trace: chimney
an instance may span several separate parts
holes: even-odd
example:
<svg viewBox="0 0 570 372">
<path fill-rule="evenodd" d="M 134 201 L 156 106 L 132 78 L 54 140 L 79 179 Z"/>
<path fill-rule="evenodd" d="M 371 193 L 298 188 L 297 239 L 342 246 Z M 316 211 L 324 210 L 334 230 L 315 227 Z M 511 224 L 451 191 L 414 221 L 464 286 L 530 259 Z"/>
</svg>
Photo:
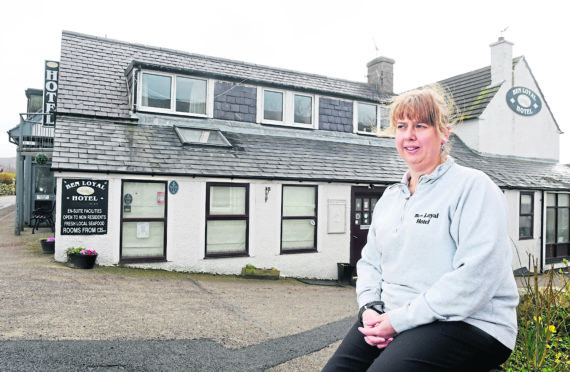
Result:
<svg viewBox="0 0 570 372">
<path fill-rule="evenodd" d="M 506 41 L 503 37 L 499 37 L 498 41 L 490 45 L 491 49 L 491 84 L 494 85 L 504 82 L 506 83 L 508 87 L 512 87 L 513 81 L 512 61 L 513 57 L 512 55 L 513 43 Z"/>
<path fill-rule="evenodd" d="M 371 61 L 367 64 L 368 72 L 367 76 L 368 84 L 372 85 L 381 93 L 393 93 L 393 66 L 395 62 L 394 60 L 389 58 L 383 57 L 377 57 Z"/>
</svg>

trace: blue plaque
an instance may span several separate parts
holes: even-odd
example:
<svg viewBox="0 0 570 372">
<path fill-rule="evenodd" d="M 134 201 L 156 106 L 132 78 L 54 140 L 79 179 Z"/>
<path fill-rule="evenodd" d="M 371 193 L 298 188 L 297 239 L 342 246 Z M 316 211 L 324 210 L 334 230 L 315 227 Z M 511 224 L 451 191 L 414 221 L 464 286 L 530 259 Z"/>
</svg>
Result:
<svg viewBox="0 0 570 372">
<path fill-rule="evenodd" d="M 177 181 L 171 181 L 169 184 L 168 188 L 170 193 L 174 195 L 175 194 L 177 193 L 179 189 L 179 185 L 178 185 Z"/>
</svg>

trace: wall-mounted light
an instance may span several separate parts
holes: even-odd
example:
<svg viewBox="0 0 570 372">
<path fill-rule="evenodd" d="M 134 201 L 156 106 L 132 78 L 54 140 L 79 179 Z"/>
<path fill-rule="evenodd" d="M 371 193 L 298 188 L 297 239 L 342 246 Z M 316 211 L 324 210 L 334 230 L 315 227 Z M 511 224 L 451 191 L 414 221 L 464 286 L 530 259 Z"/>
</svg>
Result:
<svg viewBox="0 0 570 372">
<path fill-rule="evenodd" d="M 268 200 L 268 197 L 271 190 L 271 187 L 270 186 L 266 186 L 265 189 L 265 202 L 269 201 Z"/>
</svg>

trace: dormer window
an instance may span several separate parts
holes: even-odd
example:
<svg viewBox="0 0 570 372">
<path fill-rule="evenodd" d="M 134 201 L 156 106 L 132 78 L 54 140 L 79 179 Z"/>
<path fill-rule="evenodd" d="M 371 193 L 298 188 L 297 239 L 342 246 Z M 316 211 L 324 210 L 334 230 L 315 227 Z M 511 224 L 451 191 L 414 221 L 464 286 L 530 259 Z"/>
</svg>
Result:
<svg viewBox="0 0 570 372">
<path fill-rule="evenodd" d="M 169 113 L 193 116 L 208 116 L 209 98 L 209 87 L 208 80 L 186 76 L 143 71 L 141 74 L 141 81 L 139 91 L 140 103 L 139 110 L 165 113 Z"/>
<path fill-rule="evenodd" d="M 315 128 L 315 99 L 313 95 L 280 90 L 259 88 L 258 100 L 259 114 L 258 121 L 267 124 L 287 125 L 300 127 Z"/>
<path fill-rule="evenodd" d="M 354 107 L 354 122 L 355 132 L 359 133 L 372 134 L 378 134 L 380 127 L 380 122 L 378 119 L 378 106 L 374 104 L 371 104 L 359 102 L 355 102 Z"/>
</svg>

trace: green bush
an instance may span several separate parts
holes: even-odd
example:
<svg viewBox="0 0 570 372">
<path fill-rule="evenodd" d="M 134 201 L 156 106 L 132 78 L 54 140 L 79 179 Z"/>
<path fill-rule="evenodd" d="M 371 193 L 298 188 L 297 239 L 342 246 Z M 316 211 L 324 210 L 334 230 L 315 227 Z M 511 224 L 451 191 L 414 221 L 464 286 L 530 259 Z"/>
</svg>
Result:
<svg viewBox="0 0 570 372">
<path fill-rule="evenodd" d="M 11 173 L 3 172 L 4 173 L 0 173 L 0 184 L 3 184 L 10 185 L 14 183 L 15 183 L 15 178 L 16 178 L 15 174 Z"/>
<path fill-rule="evenodd" d="M 15 174 L 11 173 L 3 172 L 4 173 L 0 173 L 0 195 L 15 195 L 16 188 L 15 183 Z"/>
<path fill-rule="evenodd" d="M 535 262 L 534 276 L 530 279 L 526 278 L 525 284 L 517 310 L 519 330 L 515 349 L 510 358 L 502 367 L 508 372 L 570 371 L 570 281 L 563 271 L 551 269 L 545 276 L 545 281 L 539 285 L 538 273 L 536 267 L 539 263 Z M 568 262 L 564 261 L 566 265 L 565 271 L 568 272 Z"/>
<path fill-rule="evenodd" d="M 0 184 L 0 195 L 15 195 L 16 191 L 16 189 L 15 184 L 8 185 L 1 183 Z"/>
</svg>

